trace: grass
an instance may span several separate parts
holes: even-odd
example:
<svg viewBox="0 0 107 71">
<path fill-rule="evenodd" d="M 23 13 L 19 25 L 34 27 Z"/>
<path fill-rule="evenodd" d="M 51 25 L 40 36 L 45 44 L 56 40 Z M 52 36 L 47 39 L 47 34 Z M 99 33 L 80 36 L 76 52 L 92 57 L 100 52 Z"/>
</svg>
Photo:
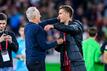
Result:
<svg viewBox="0 0 107 71">
<path fill-rule="evenodd" d="M 50 63 L 46 64 L 46 71 L 60 71 L 60 64 L 53 63 Z"/>
</svg>

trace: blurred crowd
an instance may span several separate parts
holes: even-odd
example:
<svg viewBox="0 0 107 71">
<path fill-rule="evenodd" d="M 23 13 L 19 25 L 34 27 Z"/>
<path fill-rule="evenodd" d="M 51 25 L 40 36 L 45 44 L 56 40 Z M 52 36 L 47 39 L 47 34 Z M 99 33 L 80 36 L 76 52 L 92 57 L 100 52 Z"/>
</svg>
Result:
<svg viewBox="0 0 107 71">
<path fill-rule="evenodd" d="M 97 39 L 99 43 L 102 43 L 103 38 L 104 39 L 103 35 L 107 36 L 107 0 L 81 0 L 83 1 L 79 0 L 0 0 L 0 11 L 6 13 L 8 16 L 8 29 L 12 30 L 16 35 L 17 36 L 19 35 L 18 30 L 20 25 L 25 25 L 27 20 L 26 21 L 25 13 L 26 9 L 30 6 L 36 6 L 39 10 L 40 11 L 42 16 L 41 18 L 42 20 L 52 18 L 57 16 L 58 7 L 61 5 L 66 4 L 70 5 L 74 8 L 75 14 L 74 13 L 74 18 L 80 20 L 83 24 L 84 28 L 84 32 L 83 37 L 85 40 L 87 37 L 87 30 L 89 26 L 96 25 L 98 29 L 98 34 Z M 50 40 L 50 36 L 53 35 L 53 32 L 49 33 L 49 38 Z"/>
<path fill-rule="evenodd" d="M 102 44 L 106 39 L 107 41 L 107 0 L 0 0 L 0 12 L 3 12 L 7 14 L 8 16 L 8 25 L 7 29 L 8 29 L 14 32 L 17 38 L 18 37 L 20 36 L 19 29 L 21 28 L 19 27 L 26 24 L 27 20 L 25 14 L 27 8 L 31 6 L 36 6 L 39 10 L 42 16 L 41 19 L 43 20 L 51 18 L 57 17 L 58 11 L 58 7 L 61 5 L 68 4 L 66 5 L 71 5 L 73 7 L 74 11 L 74 19 L 76 19 L 82 22 L 84 28 L 83 39 L 84 40 L 88 38 L 88 28 L 92 26 L 96 26 L 97 28 L 97 36 L 96 40 L 98 41 L 101 46 Z M 52 41 L 56 38 L 59 38 L 59 34 L 58 34 L 59 32 L 57 30 L 53 29 L 47 32 L 48 36 L 48 41 Z M 53 54 L 53 49 L 52 49 L 47 53 L 52 54 Z"/>
<path fill-rule="evenodd" d="M 107 38 L 107 0 L 0 0 L 0 11 L 6 13 L 8 16 L 8 27 L 7 29 L 11 30 L 15 33 L 17 37 L 19 36 L 19 32 L 18 32 L 20 25 L 25 25 L 27 20 L 25 16 L 25 12 L 28 7 L 31 6 L 36 6 L 39 10 L 42 16 L 41 18 L 42 20 L 52 18 L 57 17 L 57 14 L 58 8 L 60 5 L 67 4 L 72 6 L 75 12 L 74 13 L 74 19 L 78 19 L 79 20 L 83 23 L 84 29 L 83 39 L 85 39 L 89 36 L 87 35 L 88 27 L 95 25 L 96 25 L 98 29 L 98 33 L 97 40 L 100 44 L 102 44 L 104 39 Z M 48 32 L 48 40 L 51 41 L 56 38 L 58 38 L 58 31 L 54 30 L 52 30 Z M 52 51 L 51 49 L 49 53 L 52 53 L 53 49 Z M 54 33 L 54 37 L 53 35 Z"/>
</svg>

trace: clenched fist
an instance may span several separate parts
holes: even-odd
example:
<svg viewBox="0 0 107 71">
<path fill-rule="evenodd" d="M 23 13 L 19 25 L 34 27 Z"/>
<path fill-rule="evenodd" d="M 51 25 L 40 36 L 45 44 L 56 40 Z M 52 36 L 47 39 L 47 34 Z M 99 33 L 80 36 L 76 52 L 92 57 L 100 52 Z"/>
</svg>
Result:
<svg viewBox="0 0 107 71">
<path fill-rule="evenodd" d="M 46 25 L 44 28 L 45 31 L 49 31 L 51 29 L 55 27 L 52 25 Z"/>
<path fill-rule="evenodd" d="M 60 38 L 56 40 L 58 41 L 56 42 L 59 44 L 61 44 L 65 41 L 61 38 Z"/>
</svg>

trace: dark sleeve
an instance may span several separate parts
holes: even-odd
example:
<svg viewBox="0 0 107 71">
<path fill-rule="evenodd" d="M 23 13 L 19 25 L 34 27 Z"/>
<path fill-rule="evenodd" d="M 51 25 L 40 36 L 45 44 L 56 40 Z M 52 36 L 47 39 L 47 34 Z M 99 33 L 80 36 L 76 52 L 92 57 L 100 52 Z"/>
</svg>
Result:
<svg viewBox="0 0 107 71">
<path fill-rule="evenodd" d="M 58 22 L 57 18 L 52 18 L 54 19 L 50 19 L 44 20 L 40 23 L 38 24 L 44 28 L 46 25 L 50 24 L 54 24 Z"/>
<path fill-rule="evenodd" d="M 36 34 L 37 34 L 37 37 L 36 37 L 38 45 L 44 50 L 51 49 L 49 48 L 54 48 L 57 44 L 57 42 L 56 41 L 49 43 L 47 43 L 47 39 L 45 35 L 44 36 L 45 33 L 43 29 L 41 27 Z"/>
<path fill-rule="evenodd" d="M 77 34 L 83 31 L 82 27 L 78 24 L 75 24 L 65 25 L 61 23 L 56 23 L 58 24 L 54 24 L 54 28 L 62 32 L 73 34 Z"/>
<path fill-rule="evenodd" d="M 107 41 L 103 43 L 101 47 L 101 51 L 103 55 L 105 48 L 106 44 L 107 46 Z"/>
<path fill-rule="evenodd" d="M 9 35 L 12 36 L 12 43 L 10 43 L 10 48 L 15 52 L 19 51 L 18 50 L 18 44 L 14 33 L 11 32 Z"/>
<path fill-rule="evenodd" d="M 57 52 L 61 52 L 62 45 L 57 45 L 55 48 L 55 49 Z"/>
</svg>

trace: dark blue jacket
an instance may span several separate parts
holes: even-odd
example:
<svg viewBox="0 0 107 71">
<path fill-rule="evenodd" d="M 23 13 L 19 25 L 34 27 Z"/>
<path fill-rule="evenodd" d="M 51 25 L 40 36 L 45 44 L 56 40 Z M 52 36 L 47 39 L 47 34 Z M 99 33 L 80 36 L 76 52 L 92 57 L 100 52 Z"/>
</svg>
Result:
<svg viewBox="0 0 107 71">
<path fill-rule="evenodd" d="M 55 41 L 49 44 L 47 44 L 47 39 L 46 34 L 43 28 L 46 24 L 58 22 L 57 21 L 56 19 L 50 20 L 52 19 L 48 20 L 42 22 L 38 24 L 33 23 L 31 22 L 27 23 L 26 27 L 25 25 L 25 29 L 24 33 L 25 31 L 25 36 L 26 50 L 26 60 L 28 64 L 34 62 L 36 60 L 45 61 L 46 51 L 48 49 L 55 47 L 57 44 L 57 42 Z"/>
</svg>

